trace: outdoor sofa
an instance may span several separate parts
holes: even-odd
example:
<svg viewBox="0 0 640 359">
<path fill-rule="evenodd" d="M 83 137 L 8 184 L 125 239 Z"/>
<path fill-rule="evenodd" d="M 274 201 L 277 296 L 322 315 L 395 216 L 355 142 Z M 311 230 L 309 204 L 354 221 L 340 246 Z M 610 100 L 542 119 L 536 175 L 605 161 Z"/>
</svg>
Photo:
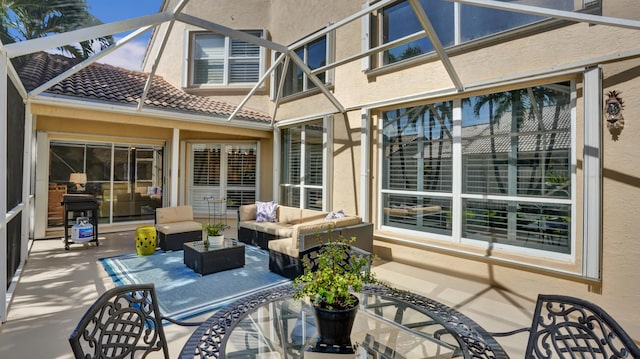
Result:
<svg viewBox="0 0 640 359">
<path fill-rule="evenodd" d="M 337 213 L 320 211 L 277 205 L 274 214 L 269 220 L 259 219 L 258 204 L 241 205 L 238 212 L 238 240 L 245 243 L 258 246 L 263 249 L 269 249 L 269 270 L 292 279 L 302 273 L 302 265 L 300 253 L 325 241 L 331 236 L 337 238 L 342 235 L 346 238 L 356 237 L 356 241 L 351 245 L 371 253 L 373 249 L 373 223 L 363 222 L 361 217 L 344 215 L 341 210 Z"/>
<path fill-rule="evenodd" d="M 158 245 L 163 251 L 178 250 L 182 250 L 184 242 L 197 241 L 202 240 L 202 224 L 198 222 L 194 221 L 192 206 L 188 205 L 160 208 L 156 208 L 155 225 L 157 231 Z"/>
</svg>

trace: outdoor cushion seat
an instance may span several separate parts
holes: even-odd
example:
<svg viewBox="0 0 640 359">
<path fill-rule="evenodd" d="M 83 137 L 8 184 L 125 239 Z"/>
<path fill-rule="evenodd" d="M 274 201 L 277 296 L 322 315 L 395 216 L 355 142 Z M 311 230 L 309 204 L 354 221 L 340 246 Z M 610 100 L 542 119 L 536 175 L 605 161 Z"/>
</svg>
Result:
<svg viewBox="0 0 640 359">
<path fill-rule="evenodd" d="M 194 221 L 193 216 L 193 211 L 192 206 L 188 205 L 169 207 L 157 208 L 155 217 L 156 223 L 156 227 L 158 234 L 158 245 L 163 251 L 176 250 L 182 250 L 184 242 L 197 241 L 202 240 L 202 225 L 198 222 Z"/>
<path fill-rule="evenodd" d="M 179 222 L 175 223 L 159 224 L 155 228 L 165 234 L 173 234 L 185 232 L 196 231 L 202 230 L 201 224 L 196 222 Z"/>
<path fill-rule="evenodd" d="M 279 237 L 286 237 L 291 236 L 292 231 L 294 225 L 289 223 L 275 222 L 263 222 L 249 221 L 242 224 L 245 228 L 253 230 L 257 230 Z"/>
</svg>

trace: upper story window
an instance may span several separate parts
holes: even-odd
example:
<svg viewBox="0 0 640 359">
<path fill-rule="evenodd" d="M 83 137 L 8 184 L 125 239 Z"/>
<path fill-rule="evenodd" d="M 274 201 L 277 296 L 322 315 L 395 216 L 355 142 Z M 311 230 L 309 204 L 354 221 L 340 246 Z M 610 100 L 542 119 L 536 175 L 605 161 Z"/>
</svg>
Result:
<svg viewBox="0 0 640 359">
<path fill-rule="evenodd" d="M 198 32 L 192 34 L 191 43 L 190 80 L 189 86 L 205 86 L 253 84 L 257 83 L 263 70 L 263 58 L 260 46 L 226 36 L 208 32 Z M 263 37 L 263 31 L 259 30 L 245 31 L 257 37 Z"/>
<path fill-rule="evenodd" d="M 448 47 L 506 31 L 546 19 L 545 17 L 489 8 L 451 2 L 446 0 L 419 0 L 443 46 Z M 379 36 L 377 41 L 381 44 L 386 44 L 417 33 L 423 31 L 422 27 L 409 2 L 405 0 L 393 4 L 382 9 L 381 14 L 378 19 Z M 426 36 L 417 40 L 402 44 L 382 52 L 379 61 L 382 66 L 434 51 L 434 47 Z M 559 0 L 550 2 L 545 0 L 526 0 L 524 5 L 538 6 L 568 11 L 579 11 L 599 5 L 598 1 L 580 2 L 573 0 Z"/>
<path fill-rule="evenodd" d="M 312 71 L 327 65 L 330 61 L 331 50 L 333 43 L 330 35 L 325 35 L 304 45 L 294 50 L 296 54 Z M 317 87 L 302 69 L 290 60 L 287 68 L 282 92 L 283 97 L 289 96 L 316 88 Z M 316 74 L 319 80 L 325 84 L 330 83 L 329 75 L 328 71 Z M 282 64 L 278 70 L 278 74 L 277 78 L 281 79 L 283 68 Z"/>
</svg>

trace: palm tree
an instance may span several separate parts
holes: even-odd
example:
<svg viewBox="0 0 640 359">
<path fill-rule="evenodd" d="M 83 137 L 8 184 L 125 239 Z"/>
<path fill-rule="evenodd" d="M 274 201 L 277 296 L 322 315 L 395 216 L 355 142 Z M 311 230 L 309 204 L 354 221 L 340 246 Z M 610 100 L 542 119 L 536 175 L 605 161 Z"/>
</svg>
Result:
<svg viewBox="0 0 640 359">
<path fill-rule="evenodd" d="M 89 12 L 89 7 L 85 0 L 0 0 L 0 40 L 5 44 L 43 37 L 53 34 L 61 33 L 97 25 L 103 23 Z M 113 36 L 109 36 L 83 41 L 78 44 L 69 44 L 58 48 L 62 52 L 76 58 L 86 58 L 111 46 L 114 42 Z"/>
</svg>

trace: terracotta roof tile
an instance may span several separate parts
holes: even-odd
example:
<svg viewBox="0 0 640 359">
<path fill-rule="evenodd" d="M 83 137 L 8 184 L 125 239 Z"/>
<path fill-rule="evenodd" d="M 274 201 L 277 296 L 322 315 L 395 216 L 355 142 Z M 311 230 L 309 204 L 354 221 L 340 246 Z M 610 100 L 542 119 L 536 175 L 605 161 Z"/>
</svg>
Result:
<svg viewBox="0 0 640 359">
<path fill-rule="evenodd" d="M 138 105 L 149 73 L 129 70 L 99 63 L 94 63 L 48 89 L 46 93 L 134 105 Z M 235 110 L 236 106 L 225 102 L 204 97 L 188 94 L 170 84 L 160 76 L 155 76 L 145 102 L 146 106 L 160 109 L 208 115 L 228 116 Z M 29 92 L 82 61 L 60 55 L 41 52 L 34 55 L 18 72 L 21 79 Z M 257 111 L 243 109 L 235 116 L 240 119 L 263 122 L 271 122 L 270 116 Z"/>
</svg>

